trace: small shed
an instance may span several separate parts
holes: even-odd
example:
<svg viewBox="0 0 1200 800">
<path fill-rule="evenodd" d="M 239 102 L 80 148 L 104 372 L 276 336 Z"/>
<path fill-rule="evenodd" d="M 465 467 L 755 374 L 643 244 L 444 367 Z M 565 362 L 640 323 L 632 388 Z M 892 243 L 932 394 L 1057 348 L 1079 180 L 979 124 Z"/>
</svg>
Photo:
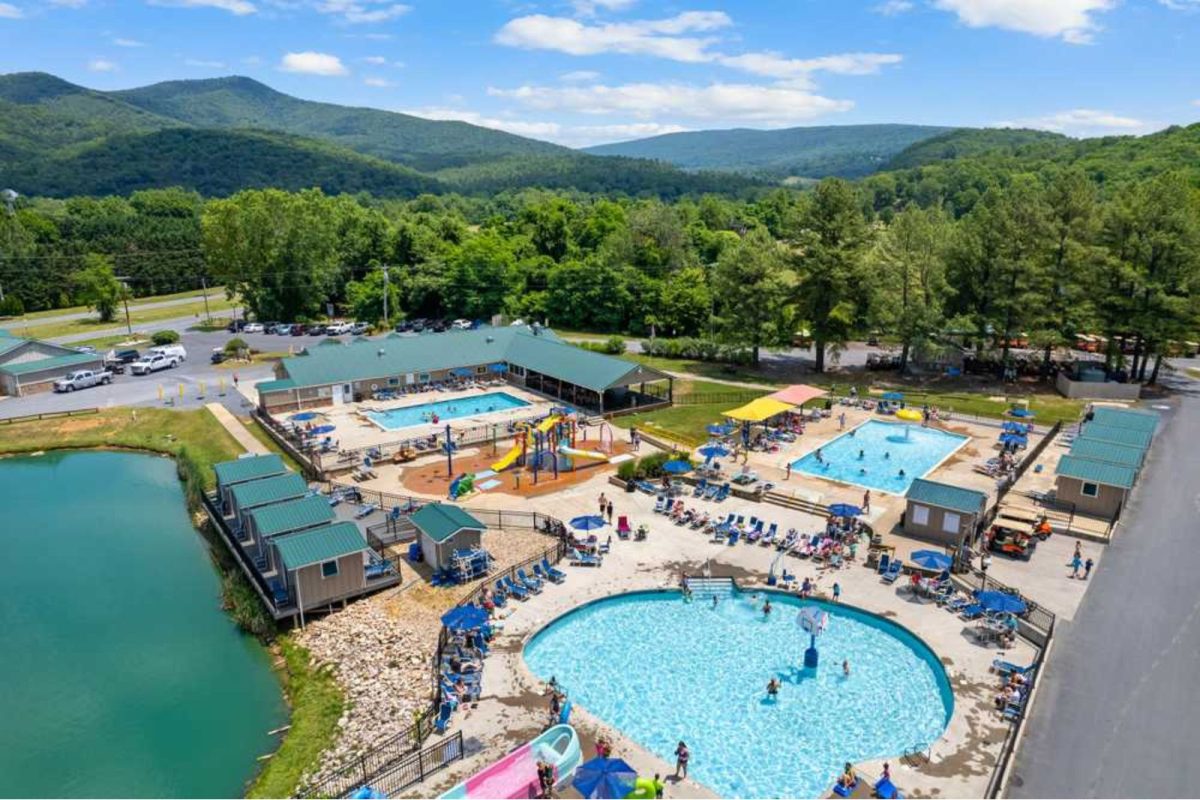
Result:
<svg viewBox="0 0 1200 800">
<path fill-rule="evenodd" d="M 1070 455 L 1060 457 L 1056 472 L 1056 499 L 1061 504 L 1070 504 L 1077 512 L 1108 519 L 1115 516 L 1125 501 L 1136 479 L 1137 471 L 1132 467 Z"/>
<path fill-rule="evenodd" d="M 453 555 L 456 550 L 472 550 L 482 547 L 482 534 L 487 526 L 458 506 L 441 503 L 429 503 L 413 513 L 410 518 L 417 530 L 424 560 L 435 570 L 447 569 L 453 565 Z"/>
<path fill-rule="evenodd" d="M 242 544 L 248 553 L 254 554 L 264 572 L 274 572 L 278 566 L 270 559 L 274 551 L 267 547 L 267 543 L 271 538 L 328 524 L 334 521 L 336 516 L 326 497 L 318 495 L 290 501 L 263 506 L 250 510 L 242 534 Z"/>
<path fill-rule="evenodd" d="M 912 537 L 937 543 L 947 547 L 957 549 L 970 540 L 985 510 L 988 498 L 984 492 L 924 479 L 914 479 L 906 495 L 907 501 L 903 522 L 903 532 Z"/>
<path fill-rule="evenodd" d="M 278 454 L 270 454 L 249 456 L 230 461 L 218 463 L 214 467 L 219 499 L 223 508 L 228 508 L 231 498 L 230 492 L 233 486 L 245 482 L 287 473 L 287 468 Z"/>
<path fill-rule="evenodd" d="M 230 489 L 231 502 L 225 508 L 226 517 L 234 517 L 233 530 L 240 535 L 251 510 L 266 505 L 300 499 L 308 493 L 308 486 L 303 477 L 295 473 L 288 472 L 284 474 L 268 477 L 237 484 Z"/>
<path fill-rule="evenodd" d="M 364 536 L 356 524 L 347 521 L 336 523 L 278 537 L 271 540 L 275 562 L 281 565 L 289 601 L 302 611 L 317 608 L 360 594 L 367 587 L 365 554 L 369 549 Z"/>
<path fill-rule="evenodd" d="M 1100 423 L 1095 421 L 1083 425 L 1078 438 L 1099 440 L 1127 446 L 1137 447 L 1145 450 L 1149 447 L 1153 438 L 1152 432 Z"/>
<path fill-rule="evenodd" d="M 1140 448 L 1122 445 L 1097 439 L 1077 439 L 1072 443 L 1069 453 L 1070 455 L 1132 468 L 1136 470 L 1140 469 L 1146 452 Z"/>
<path fill-rule="evenodd" d="M 1160 417 L 1153 412 L 1103 406 L 1094 406 L 1091 411 L 1091 420 L 1095 423 L 1101 425 L 1122 428 L 1126 428 L 1152 434 L 1156 431 Z"/>
</svg>

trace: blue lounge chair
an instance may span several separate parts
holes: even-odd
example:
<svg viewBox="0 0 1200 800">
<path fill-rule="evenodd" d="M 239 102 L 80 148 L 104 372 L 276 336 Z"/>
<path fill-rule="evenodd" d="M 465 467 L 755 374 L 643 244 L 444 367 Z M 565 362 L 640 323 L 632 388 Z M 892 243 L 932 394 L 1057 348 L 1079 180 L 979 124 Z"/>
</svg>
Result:
<svg viewBox="0 0 1200 800">
<path fill-rule="evenodd" d="M 693 492 L 693 497 L 700 497 L 704 494 L 708 487 L 707 480 L 702 477 L 698 482 L 694 491 Z"/>
<path fill-rule="evenodd" d="M 722 502 L 728 497 L 731 491 L 731 487 L 729 483 L 725 483 L 720 488 L 714 498 L 715 502 Z"/>
<path fill-rule="evenodd" d="M 576 549 L 572 549 L 570 556 L 570 564 L 580 566 L 594 566 L 598 567 L 602 565 L 602 559 L 597 556 L 581 552 Z"/>
<path fill-rule="evenodd" d="M 521 583 L 530 589 L 534 593 L 540 593 L 543 587 L 543 583 L 541 579 L 527 575 L 524 569 L 522 568 L 517 570 L 517 576 Z"/>
<path fill-rule="evenodd" d="M 273 599 L 276 607 L 287 605 L 290 599 L 285 587 L 279 579 L 270 579 L 269 586 L 273 595 Z"/>
<path fill-rule="evenodd" d="M 887 572 L 883 576 L 883 581 L 886 583 L 894 583 L 901 574 L 903 563 L 902 559 L 897 558 L 892 561 Z"/>
<path fill-rule="evenodd" d="M 708 500 L 716 500 L 717 497 L 720 491 L 720 487 L 715 483 L 709 485 L 704 494 L 704 498 Z"/>
<path fill-rule="evenodd" d="M 646 480 L 635 481 L 636 488 L 649 494 L 653 494 L 657 493 L 658 489 L 654 484 Z"/>
<path fill-rule="evenodd" d="M 901 795 L 889 778 L 884 777 L 875 783 L 874 788 L 875 796 L 887 800 L 898 800 L 902 797 Z"/>
<path fill-rule="evenodd" d="M 973 602 L 963 608 L 960 615 L 965 620 L 973 620 L 978 618 L 986 612 L 984 608 L 980 603 Z"/>
<path fill-rule="evenodd" d="M 765 535 L 760 539 L 759 544 L 762 546 L 768 546 L 773 544 L 778 534 L 778 527 L 777 523 L 771 523 Z"/>
<path fill-rule="evenodd" d="M 891 559 L 888 554 L 884 553 L 880 557 L 877 567 L 877 573 L 883 574 L 889 571 Z"/>
<path fill-rule="evenodd" d="M 502 580 L 506 592 L 517 599 L 523 601 L 528 599 L 529 593 L 526 588 L 515 583 L 510 576 L 505 576 Z"/>
<path fill-rule="evenodd" d="M 555 578 L 554 576 L 550 575 L 544 571 L 540 564 L 534 564 L 533 569 L 534 575 L 538 577 L 539 579 L 553 583 L 561 583 L 563 579 L 561 578 Z"/>
<path fill-rule="evenodd" d="M 852 785 L 848 787 L 844 786 L 840 781 L 836 782 L 833 788 L 833 791 L 837 796 L 846 798 L 850 797 L 853 792 L 857 787 L 859 783 L 859 779 L 856 777 Z"/>
<path fill-rule="evenodd" d="M 364 518 L 375 512 L 379 508 L 374 504 L 368 503 L 359 507 L 354 516 L 357 521 Z"/>
<path fill-rule="evenodd" d="M 508 592 L 504 586 L 502 579 L 497 579 L 494 585 L 494 598 L 496 598 L 497 605 L 501 605 L 501 600 L 506 600 L 508 596 Z"/>
<path fill-rule="evenodd" d="M 453 713 L 453 705 L 448 702 L 442 702 L 439 707 L 438 719 L 435 722 L 435 730 L 440 734 L 444 734 L 447 729 Z"/>
<path fill-rule="evenodd" d="M 550 564 L 547 559 L 544 558 L 541 563 L 544 572 L 553 580 L 562 581 L 566 579 L 566 574 L 562 572 Z"/>
<path fill-rule="evenodd" d="M 611 540 L 612 538 L 610 534 L 604 543 L 598 545 L 598 552 L 602 555 L 610 553 L 611 549 Z"/>
<path fill-rule="evenodd" d="M 996 658 L 992 663 L 992 669 L 1002 676 L 1007 677 L 1013 674 L 1027 675 L 1035 669 L 1035 665 L 1029 665 L 1022 667 L 1001 659 Z"/>
<path fill-rule="evenodd" d="M 738 528 L 735 527 L 730 529 L 727 544 L 731 546 L 735 544 L 738 540 L 740 536 L 740 532 Z"/>
</svg>

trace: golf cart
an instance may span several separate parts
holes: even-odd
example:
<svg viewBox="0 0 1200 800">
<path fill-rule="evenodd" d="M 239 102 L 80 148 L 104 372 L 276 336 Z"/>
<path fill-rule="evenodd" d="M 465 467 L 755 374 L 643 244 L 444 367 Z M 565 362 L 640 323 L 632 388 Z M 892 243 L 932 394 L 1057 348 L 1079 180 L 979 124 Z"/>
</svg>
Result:
<svg viewBox="0 0 1200 800">
<path fill-rule="evenodd" d="M 1030 560 L 1037 543 L 1031 532 L 994 524 L 987 534 L 988 549 L 1015 559 Z"/>
</svg>

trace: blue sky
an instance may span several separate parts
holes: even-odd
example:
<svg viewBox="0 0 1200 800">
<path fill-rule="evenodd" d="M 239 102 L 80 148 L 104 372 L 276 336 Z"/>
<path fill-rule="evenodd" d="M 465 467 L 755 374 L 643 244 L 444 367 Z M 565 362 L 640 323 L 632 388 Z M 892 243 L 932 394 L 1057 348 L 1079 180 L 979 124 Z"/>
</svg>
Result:
<svg viewBox="0 0 1200 800">
<path fill-rule="evenodd" d="M 128 88 L 163 80 L 244 74 L 297 97 L 463 120 L 576 146 L 690 129 L 894 122 L 958 125 L 1023 125 L 1082 135 L 1142 133 L 1200 118 L 1200 0 L 714 0 L 707 2 L 639 0 L 403 0 L 4 0 L 0 2 L 0 72 L 40 70 L 98 89 Z"/>
</svg>

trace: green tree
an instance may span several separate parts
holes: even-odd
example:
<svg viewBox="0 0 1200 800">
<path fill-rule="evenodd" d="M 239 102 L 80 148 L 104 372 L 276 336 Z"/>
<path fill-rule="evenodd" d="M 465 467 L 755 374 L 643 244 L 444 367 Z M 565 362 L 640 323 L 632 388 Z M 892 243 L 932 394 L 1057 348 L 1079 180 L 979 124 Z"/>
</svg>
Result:
<svg viewBox="0 0 1200 800">
<path fill-rule="evenodd" d="M 347 304 L 355 319 L 374 324 L 380 322 L 384 316 L 385 281 L 382 269 L 372 269 L 361 280 L 348 283 L 346 287 Z M 396 270 L 391 270 L 386 290 L 389 323 L 404 318 L 404 313 L 401 303 L 402 292 L 396 277 Z"/>
<path fill-rule="evenodd" d="M 708 280 L 704 269 L 700 267 L 687 267 L 672 274 L 663 282 L 656 307 L 658 323 L 662 330 L 675 336 L 692 335 L 702 332 L 707 333 L 713 308 L 713 295 L 708 285 Z"/>
<path fill-rule="evenodd" d="M 78 299 L 98 313 L 99 322 L 110 322 L 115 319 L 118 308 L 126 293 L 125 287 L 115 275 L 111 261 L 107 256 L 92 253 L 84 257 L 84 267 L 73 274 L 72 280 Z"/>
<path fill-rule="evenodd" d="M 448 280 L 445 291 L 447 307 L 454 313 L 471 319 L 484 318 L 503 311 L 515 278 L 515 258 L 508 242 L 496 232 L 488 231 L 467 240 L 447 258 Z"/>
<path fill-rule="evenodd" d="M 795 288 L 796 280 L 794 273 L 788 268 L 780 246 L 765 229 L 757 228 L 747 234 L 738 245 L 723 252 L 714 272 L 714 291 L 721 301 L 720 317 L 723 337 L 730 342 L 751 348 L 753 363 L 758 364 L 761 347 L 783 345 L 789 342 L 792 332 L 792 319 L 788 302 Z"/>
</svg>

